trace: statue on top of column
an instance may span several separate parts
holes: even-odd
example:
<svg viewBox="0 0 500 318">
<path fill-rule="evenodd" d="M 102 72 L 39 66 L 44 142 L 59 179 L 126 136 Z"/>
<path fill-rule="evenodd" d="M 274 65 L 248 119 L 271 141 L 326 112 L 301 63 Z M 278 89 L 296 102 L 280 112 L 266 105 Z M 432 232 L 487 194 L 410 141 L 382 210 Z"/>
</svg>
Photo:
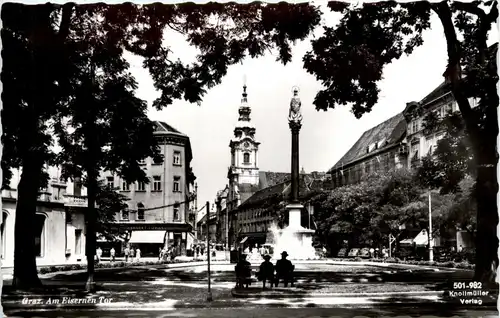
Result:
<svg viewBox="0 0 500 318">
<path fill-rule="evenodd" d="M 298 96 L 298 91 L 299 91 L 297 87 L 294 87 L 293 92 L 294 96 L 292 98 L 290 102 L 289 116 L 288 119 L 290 123 L 293 123 L 300 124 L 302 120 L 301 107 L 301 102 L 299 97 Z"/>
</svg>

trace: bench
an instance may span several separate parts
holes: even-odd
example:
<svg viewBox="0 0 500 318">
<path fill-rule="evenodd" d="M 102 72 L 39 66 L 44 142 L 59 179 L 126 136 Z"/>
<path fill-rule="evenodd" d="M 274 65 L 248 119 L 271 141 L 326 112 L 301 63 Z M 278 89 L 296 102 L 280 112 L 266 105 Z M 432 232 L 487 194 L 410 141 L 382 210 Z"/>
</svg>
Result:
<svg viewBox="0 0 500 318">
<path fill-rule="evenodd" d="M 295 265 L 292 265 L 291 270 L 290 272 L 286 273 L 279 273 L 277 272 L 275 276 L 275 287 L 278 287 L 280 279 L 282 279 L 285 286 L 286 288 L 289 282 L 290 282 L 292 288 L 294 285 L 294 275 Z"/>
<path fill-rule="evenodd" d="M 241 266 L 236 264 L 235 268 L 236 278 L 236 288 L 248 288 L 249 285 L 251 285 L 252 279 L 252 270 L 250 265 Z"/>
</svg>

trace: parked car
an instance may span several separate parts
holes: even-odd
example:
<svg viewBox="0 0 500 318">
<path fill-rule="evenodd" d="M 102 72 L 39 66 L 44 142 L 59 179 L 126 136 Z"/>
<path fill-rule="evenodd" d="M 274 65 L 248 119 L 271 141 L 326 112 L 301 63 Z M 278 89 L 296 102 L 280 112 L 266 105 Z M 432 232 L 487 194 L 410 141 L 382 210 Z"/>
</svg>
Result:
<svg viewBox="0 0 500 318">
<path fill-rule="evenodd" d="M 358 257 L 365 258 L 370 258 L 370 249 L 368 248 L 362 248 L 359 252 Z"/>
<path fill-rule="evenodd" d="M 354 248 L 350 250 L 348 254 L 348 257 L 357 257 L 360 251 L 360 249 L 358 248 Z"/>
<path fill-rule="evenodd" d="M 338 251 L 337 256 L 338 257 L 343 258 L 348 256 L 348 249 L 346 248 L 342 248 Z"/>
</svg>

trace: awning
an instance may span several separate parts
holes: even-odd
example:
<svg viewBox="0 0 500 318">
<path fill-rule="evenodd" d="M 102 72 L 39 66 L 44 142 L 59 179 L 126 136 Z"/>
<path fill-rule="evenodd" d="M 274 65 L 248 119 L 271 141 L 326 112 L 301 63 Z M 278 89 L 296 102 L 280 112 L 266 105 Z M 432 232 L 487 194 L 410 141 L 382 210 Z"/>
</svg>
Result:
<svg viewBox="0 0 500 318">
<path fill-rule="evenodd" d="M 428 234 L 426 230 L 423 230 L 415 237 L 414 242 L 417 246 L 426 246 L 428 243 Z"/>
<path fill-rule="evenodd" d="M 154 243 L 163 244 L 166 232 L 167 231 L 133 231 L 130 238 L 129 243 L 135 244 L 140 243 Z"/>
<path fill-rule="evenodd" d="M 248 238 L 249 237 L 244 237 L 240 242 L 240 244 L 242 244 L 246 242 Z"/>
<path fill-rule="evenodd" d="M 400 240 L 400 244 L 405 245 L 412 245 L 413 243 L 413 239 L 405 239 L 401 241 Z"/>
</svg>

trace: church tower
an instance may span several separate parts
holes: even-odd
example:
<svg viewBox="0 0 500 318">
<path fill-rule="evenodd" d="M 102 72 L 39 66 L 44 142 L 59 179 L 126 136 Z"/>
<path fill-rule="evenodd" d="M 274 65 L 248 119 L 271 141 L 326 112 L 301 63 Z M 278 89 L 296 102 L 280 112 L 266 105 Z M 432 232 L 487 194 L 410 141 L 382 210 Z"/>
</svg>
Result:
<svg viewBox="0 0 500 318">
<path fill-rule="evenodd" d="M 228 174 L 229 182 L 237 185 L 246 184 L 255 185 L 259 185 L 258 151 L 258 147 L 260 143 L 255 140 L 255 127 L 251 122 L 251 109 L 248 103 L 247 94 L 247 87 L 244 83 L 241 104 L 238 111 L 239 115 L 238 121 L 234 130 L 234 136 L 231 140 L 229 145 L 231 152 L 231 163 Z"/>
</svg>

